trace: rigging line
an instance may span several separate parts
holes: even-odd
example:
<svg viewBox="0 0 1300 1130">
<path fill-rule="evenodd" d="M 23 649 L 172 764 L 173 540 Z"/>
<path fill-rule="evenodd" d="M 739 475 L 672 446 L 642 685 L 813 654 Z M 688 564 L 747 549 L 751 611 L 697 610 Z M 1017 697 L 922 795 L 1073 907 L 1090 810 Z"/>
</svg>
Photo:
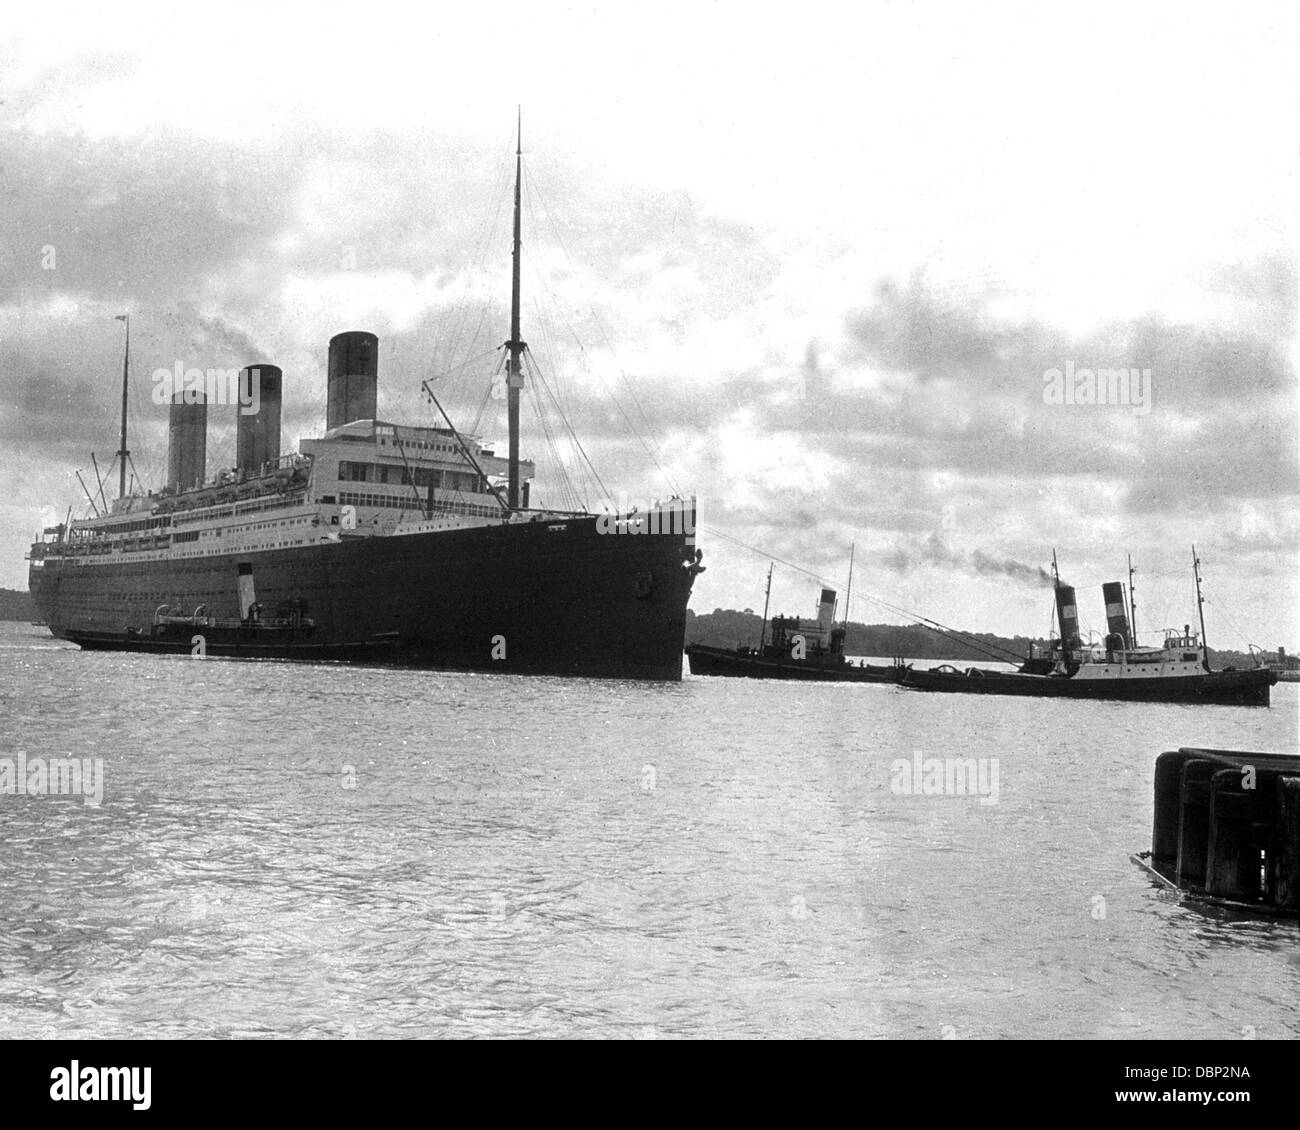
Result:
<svg viewBox="0 0 1300 1130">
<path fill-rule="evenodd" d="M 828 587 L 833 587 L 835 583 L 808 569 L 763 550 L 716 528 L 701 524 L 700 529 L 704 530 L 715 536 L 721 537 L 766 559 L 780 563 L 787 567 L 805 575 Z"/>
<path fill-rule="evenodd" d="M 430 386 L 429 381 L 424 381 L 421 386 L 438 409 L 450 429 L 460 448 L 461 452 L 477 471 L 482 481 L 504 511 L 509 515 L 510 509 L 506 501 L 484 472 L 478 463 L 468 445 L 457 430 Z"/>
<path fill-rule="evenodd" d="M 646 439 L 627 414 L 621 402 L 610 386 L 606 385 L 598 370 L 590 361 L 590 356 L 567 318 L 561 314 L 579 349 L 588 363 L 590 371 L 599 379 L 627 424 L 629 431 L 640 443 L 675 495 L 680 496 L 681 490 L 660 459 L 657 446 L 652 450 Z M 571 270 L 576 274 L 577 269 L 562 237 L 546 199 L 541 193 L 536 193 L 548 220 L 553 236 L 563 252 Z M 648 431 L 652 430 L 648 419 L 625 372 L 615 362 L 621 377 Z M 615 353 L 604 325 L 593 305 L 589 303 L 588 308 L 600 331 L 606 348 L 613 359 Z M 543 280 L 542 285 L 554 300 L 554 296 Z"/>
<path fill-rule="evenodd" d="M 1241 626 L 1229 611 L 1225 605 L 1206 596 L 1204 599 L 1205 603 L 1212 606 L 1227 618 L 1241 639 L 1246 640 L 1250 638 L 1248 633 L 1243 630 Z"/>
<path fill-rule="evenodd" d="M 144 489 L 145 483 L 139 477 L 132 455 L 128 453 L 127 460 L 130 470 L 132 480 L 137 483 Z M 134 493 L 133 489 L 130 493 Z"/>
<path fill-rule="evenodd" d="M 555 314 L 563 318 L 563 307 L 557 294 L 539 268 L 535 260 L 529 256 L 528 265 L 537 284 L 537 290 L 550 299 L 549 303 L 536 302 L 532 308 L 537 318 L 540 338 L 542 342 L 541 356 L 556 359 L 561 355 L 558 346 L 560 336 L 557 330 Z M 552 370 L 552 391 L 561 414 L 567 417 L 569 413 L 566 391 L 561 384 L 562 371 L 557 363 Z M 533 203 L 536 194 L 533 190 L 531 180 L 525 180 L 525 202 L 530 220 L 535 228 L 541 228 Z M 552 222 L 552 232 L 556 228 Z"/>
<path fill-rule="evenodd" d="M 540 425 L 554 465 L 558 473 L 558 486 L 566 504 L 572 504 L 575 495 L 568 474 L 561 457 L 549 424 L 544 414 L 536 381 L 529 381 L 527 385 L 529 397 Z"/>
<path fill-rule="evenodd" d="M 467 358 L 459 364 L 446 369 L 441 372 L 433 374 L 429 379 L 434 380 L 445 378 L 453 379 L 462 375 L 469 366 L 478 364 L 486 358 L 499 353 L 499 347 L 494 346 L 474 356 Z"/>
<path fill-rule="evenodd" d="M 680 492 L 655 452 L 647 444 L 644 436 L 640 434 L 613 390 L 607 383 L 593 364 L 576 331 L 566 315 L 553 289 L 534 267 L 534 273 L 540 290 L 546 294 L 574 340 L 588 370 L 595 375 L 622 417 L 628 434 L 638 442 L 676 495 Z M 541 201 L 554 236 L 564 253 L 571 270 L 576 270 L 544 197 L 532 191 L 530 182 L 529 202 L 531 206 L 534 195 Z M 559 374 L 556 373 L 556 388 L 548 388 L 548 392 L 575 443 L 581 449 L 559 391 Z M 599 475 L 583 450 L 583 456 L 595 479 L 600 484 Z M 545 330 L 553 333 L 549 318 L 542 323 Z M 601 482 L 601 491 L 607 495 L 607 491 Z"/>
<path fill-rule="evenodd" d="M 575 474 L 571 474 L 566 460 L 547 420 L 542 394 L 535 380 L 529 384 L 534 410 L 543 428 L 552 459 L 558 473 L 559 484 L 563 488 L 562 493 L 567 507 L 573 510 L 585 509 L 584 491 L 577 484 Z"/>
<path fill-rule="evenodd" d="M 639 431 L 610 384 L 606 382 L 568 319 L 561 314 L 588 371 L 595 376 L 623 420 L 627 434 L 637 441 L 656 468 L 673 494 L 679 496 L 681 492 L 679 487 L 667 470 L 654 449 L 648 444 L 644 435 Z M 555 297 L 543 280 L 542 285 L 555 301 Z"/>
<path fill-rule="evenodd" d="M 152 444 L 140 442 L 148 435 L 145 426 L 146 421 L 140 409 L 138 370 L 133 369 L 131 376 L 131 384 L 128 414 L 132 436 L 135 438 L 131 440 L 132 455 L 136 449 L 140 449 L 143 465 L 150 481 L 154 481 L 155 470 L 151 453 Z"/>
<path fill-rule="evenodd" d="M 504 355 L 498 351 L 498 362 L 492 375 L 486 384 L 470 431 L 472 435 L 480 436 L 483 416 L 491 399 L 498 375 L 502 372 L 505 361 Z"/>
<path fill-rule="evenodd" d="M 481 339 L 486 321 L 492 306 L 490 297 L 485 293 L 480 307 L 478 323 L 475 328 L 470 340 L 477 341 Z M 466 371 L 471 364 L 496 351 L 500 347 L 493 347 L 470 361 L 464 362 L 452 378 L 454 384 L 465 380 Z M 459 350 L 459 340 L 462 335 L 458 335 L 456 343 L 456 350 Z M 448 355 L 455 356 L 454 350 Z"/>
<path fill-rule="evenodd" d="M 923 626 L 961 640 L 976 650 L 993 648 L 1019 662 L 1021 657 L 1010 650 L 977 638 L 877 596 L 859 590 L 855 595 L 881 607 L 918 622 Z M 828 580 L 810 570 L 761 549 L 713 527 L 701 525 L 701 529 L 732 542 L 761 556 L 804 574 L 826 587 L 835 587 L 837 582 Z M 984 650 L 984 654 L 993 655 L 990 651 Z"/>
<path fill-rule="evenodd" d="M 559 359 L 563 356 L 553 312 L 557 299 L 553 292 L 546 288 L 545 293 L 551 300 L 550 304 L 539 303 L 535 305 L 536 325 L 537 331 L 536 336 L 540 342 L 540 350 L 530 346 L 534 354 L 534 363 L 549 370 L 555 399 L 562 413 L 569 416 L 570 407 L 563 393 L 561 378 L 563 374 Z M 545 359 L 548 363 L 545 367 L 538 358 Z M 540 278 L 534 266 L 534 275 Z"/>
<path fill-rule="evenodd" d="M 531 387 L 539 390 L 537 400 L 537 410 L 540 418 L 545 419 L 545 405 L 540 393 L 545 392 L 555 409 L 561 423 L 574 443 L 577 451 L 581 454 L 589 472 L 599 483 L 599 477 L 581 447 L 563 409 L 558 403 L 550 384 L 546 380 L 535 360 L 530 358 L 527 363 Z M 581 469 L 581 464 L 576 461 L 575 472 Z M 575 494 L 580 496 L 583 492 L 577 490 L 575 481 Z"/>
<path fill-rule="evenodd" d="M 555 440 L 544 406 L 541 389 L 544 383 L 539 378 L 535 370 L 535 365 L 528 364 L 529 374 L 532 379 L 527 382 L 535 413 L 542 427 L 561 481 L 566 488 L 565 501 L 576 509 L 581 499 L 581 492 L 577 489 L 563 457 Z"/>
<path fill-rule="evenodd" d="M 560 373 L 552 370 L 550 378 L 543 376 L 543 370 L 536 351 L 530 346 L 525 359 L 529 373 L 546 394 L 547 399 L 554 407 L 564 431 L 575 446 L 575 472 L 580 471 L 587 482 L 599 481 L 599 477 L 577 438 L 577 431 L 573 425 L 560 388 Z M 543 356 L 558 358 L 560 352 L 556 345 L 555 333 L 549 316 L 543 313 L 538 322 L 542 340 Z M 585 461 L 586 469 L 581 468 Z"/>
<path fill-rule="evenodd" d="M 635 387 L 624 369 L 618 365 L 619 375 L 647 431 L 653 431 L 652 426 L 636 392 Z M 599 329 L 611 356 L 614 356 L 614 351 L 602 319 L 593 305 L 588 307 Z M 661 472 L 668 481 L 674 492 L 680 494 L 680 490 L 668 472 L 656 460 L 656 465 L 660 467 Z M 655 452 L 659 450 L 656 444 Z"/>
<path fill-rule="evenodd" d="M 508 176 L 500 174 L 493 194 L 498 202 L 490 225 L 480 225 L 478 239 L 471 243 L 469 260 L 471 268 L 477 270 L 481 277 L 479 313 L 478 323 L 470 340 L 477 341 L 482 333 L 491 304 L 487 265 L 489 248 L 495 244 L 502 213 L 507 197 Z M 467 302 L 461 305 L 460 316 L 454 324 L 452 333 L 446 344 L 447 356 L 454 357 L 459 354 L 467 323 L 466 308 Z"/>
<path fill-rule="evenodd" d="M 608 490 L 567 418 L 557 403 L 556 408 L 560 415 L 569 435 L 605 497 L 610 497 Z M 554 401 L 554 395 L 539 368 L 534 364 L 530 364 L 530 371 Z"/>
<path fill-rule="evenodd" d="M 607 383 L 592 360 L 590 355 L 570 325 L 570 330 L 589 370 L 596 376 L 625 423 L 628 434 L 636 440 L 654 465 L 673 494 L 678 496 L 682 494 L 680 487 L 664 464 L 657 449 L 638 428 L 625 409 L 613 386 Z M 613 355 L 612 347 L 606 336 L 606 346 Z M 620 376 L 627 379 L 620 368 Z"/>
<path fill-rule="evenodd" d="M 623 368 L 615 362 L 619 376 L 639 415 L 647 433 L 653 432 L 653 428 L 638 397 L 633 383 Z M 589 304 L 588 308 L 600 332 L 606 347 L 612 357 L 616 356 L 603 320 L 593 305 Z M 657 466 L 675 493 L 680 494 L 680 489 L 669 473 L 658 460 L 662 453 L 656 443 L 652 456 Z M 644 434 L 636 431 L 635 425 L 629 420 L 629 424 L 639 437 Z M 647 445 L 646 439 L 642 438 L 643 448 Z"/>
<path fill-rule="evenodd" d="M 541 356 L 557 360 L 561 353 L 557 347 L 558 336 L 553 314 L 557 312 L 563 317 L 561 304 L 557 295 L 541 272 L 535 260 L 530 256 L 527 261 L 531 276 L 537 285 L 534 293 L 540 292 L 550 299 L 549 305 L 538 301 L 531 304 L 530 308 L 536 320 L 537 336 L 542 343 Z M 533 228 L 541 228 L 533 203 L 536 195 L 532 187 L 531 180 L 526 178 L 524 185 L 524 203 Z M 560 382 L 561 375 L 558 364 L 554 367 L 552 395 L 562 417 L 568 419 Z M 532 349 L 535 355 L 538 350 Z"/>
<path fill-rule="evenodd" d="M 973 637 L 968 634 L 923 617 L 917 617 L 918 622 L 915 626 L 920 627 L 952 640 L 995 661 L 1021 663 L 1023 657 L 998 645 Z M 863 597 L 870 603 L 874 603 L 895 612 L 900 611 L 894 606 L 867 594 Z"/>
<path fill-rule="evenodd" d="M 405 446 L 395 434 L 394 439 L 402 460 L 407 479 L 411 487 L 414 499 L 422 513 L 427 517 L 432 517 L 431 508 L 424 499 L 420 497 L 417 485 L 405 452 Z"/>
<path fill-rule="evenodd" d="M 917 621 L 917 625 L 949 638 L 1000 662 L 1021 662 L 1022 656 L 998 644 L 988 642 L 961 630 L 945 625 L 940 622 L 903 608 L 869 593 L 859 594 L 869 602 L 896 613 L 907 616 Z"/>
</svg>

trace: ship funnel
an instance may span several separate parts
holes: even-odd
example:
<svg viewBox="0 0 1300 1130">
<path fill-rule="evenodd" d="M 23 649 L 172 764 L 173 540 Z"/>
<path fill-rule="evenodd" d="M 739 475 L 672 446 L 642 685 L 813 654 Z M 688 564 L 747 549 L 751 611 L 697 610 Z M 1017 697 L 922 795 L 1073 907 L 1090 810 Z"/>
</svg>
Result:
<svg viewBox="0 0 1300 1130">
<path fill-rule="evenodd" d="M 173 396 L 169 410 L 169 432 L 167 485 L 174 490 L 183 491 L 202 484 L 206 478 L 206 435 L 207 405 L 203 394 L 195 390 L 185 391 L 178 390 Z"/>
<path fill-rule="evenodd" d="M 237 418 L 236 443 L 236 466 L 240 473 L 258 473 L 265 465 L 278 463 L 280 455 L 282 369 L 271 364 L 257 364 L 240 370 L 238 387 L 241 402 Z M 245 406 L 254 407 L 256 411 L 246 414 Z"/>
<path fill-rule="evenodd" d="M 1112 650 L 1117 650 L 1112 645 L 1113 638 L 1118 637 L 1119 647 L 1128 648 L 1132 643 L 1124 597 L 1123 586 L 1121 582 L 1109 582 L 1102 585 L 1107 621 L 1107 647 Z"/>
<path fill-rule="evenodd" d="M 1055 592 L 1059 631 L 1063 646 L 1069 649 L 1074 649 L 1080 647 L 1079 630 L 1075 589 L 1069 585 L 1057 584 Z"/>
<path fill-rule="evenodd" d="M 836 591 L 824 587 L 821 591 L 817 617 L 819 628 L 824 632 L 829 631 L 833 623 L 836 600 Z"/>
<path fill-rule="evenodd" d="M 334 336 L 329 342 L 328 369 L 327 430 L 357 420 L 373 420 L 377 413 L 378 337 L 372 333 L 361 331 L 348 331 Z"/>
</svg>

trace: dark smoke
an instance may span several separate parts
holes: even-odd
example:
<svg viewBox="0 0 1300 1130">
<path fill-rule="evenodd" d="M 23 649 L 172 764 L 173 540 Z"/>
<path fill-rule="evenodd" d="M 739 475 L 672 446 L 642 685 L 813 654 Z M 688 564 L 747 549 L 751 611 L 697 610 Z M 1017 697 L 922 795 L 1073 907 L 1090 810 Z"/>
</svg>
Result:
<svg viewBox="0 0 1300 1130">
<path fill-rule="evenodd" d="M 916 551 L 896 547 L 883 554 L 887 566 L 895 571 L 905 572 L 919 564 L 940 564 L 956 570 L 967 571 L 986 576 L 1004 576 L 1027 583 L 1050 585 L 1054 582 L 1050 572 L 1039 566 L 1027 564 L 1010 558 L 999 558 L 978 549 L 968 554 L 957 553 L 937 534 L 932 534 Z"/>
<path fill-rule="evenodd" d="M 981 550 L 976 550 L 971 556 L 971 563 L 977 572 L 984 575 L 1004 575 L 1014 579 L 1031 583 L 1051 585 L 1054 579 L 1048 571 L 1039 566 L 1030 565 L 1010 559 L 997 559 Z"/>
<path fill-rule="evenodd" d="M 230 359 L 227 367 L 236 367 L 241 368 L 259 361 L 270 360 L 263 349 L 245 332 L 224 318 L 208 316 L 199 318 L 199 326 L 217 346 L 229 352 Z"/>
</svg>

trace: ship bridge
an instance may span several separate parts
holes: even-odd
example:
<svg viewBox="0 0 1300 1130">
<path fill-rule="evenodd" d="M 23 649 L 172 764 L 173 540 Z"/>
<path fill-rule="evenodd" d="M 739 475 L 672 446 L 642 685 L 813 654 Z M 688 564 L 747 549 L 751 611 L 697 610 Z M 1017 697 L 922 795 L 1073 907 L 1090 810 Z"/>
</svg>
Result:
<svg viewBox="0 0 1300 1130">
<path fill-rule="evenodd" d="M 494 481 L 508 477 L 508 459 L 499 457 L 477 437 L 465 436 L 449 428 L 401 425 L 379 420 L 356 420 L 329 429 L 321 438 L 301 440 L 300 451 L 312 460 L 311 499 L 320 504 L 354 507 L 359 527 L 386 525 L 409 510 L 413 516 L 454 515 L 463 518 L 493 519 L 505 516 Z M 534 464 L 521 461 L 521 477 L 526 480 L 534 474 Z"/>
</svg>

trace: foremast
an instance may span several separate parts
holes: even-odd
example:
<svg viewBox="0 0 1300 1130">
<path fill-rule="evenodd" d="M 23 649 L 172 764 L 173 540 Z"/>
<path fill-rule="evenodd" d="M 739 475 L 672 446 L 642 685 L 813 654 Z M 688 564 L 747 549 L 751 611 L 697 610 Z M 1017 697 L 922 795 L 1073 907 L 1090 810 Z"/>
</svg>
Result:
<svg viewBox="0 0 1300 1130">
<path fill-rule="evenodd" d="M 774 566 L 774 562 L 770 562 L 769 567 L 765 597 L 762 625 L 760 635 L 759 651 L 762 652 L 765 646 L 766 630 L 769 609 L 772 578 L 772 573 Z"/>
<path fill-rule="evenodd" d="M 845 602 L 843 623 L 846 641 L 847 639 L 847 631 L 849 624 L 849 611 L 851 598 L 852 586 L 853 566 L 856 543 L 851 544 L 851 550 Z"/>
<path fill-rule="evenodd" d="M 129 314 L 114 316 L 125 323 L 126 331 L 124 354 L 121 400 L 120 445 L 117 455 L 119 462 L 119 499 L 126 496 L 126 477 L 129 452 L 127 445 L 127 428 L 129 369 Z"/>
<path fill-rule="evenodd" d="M 510 340 L 506 343 L 508 350 L 507 383 L 507 406 L 509 435 L 507 504 L 510 512 L 518 511 L 520 503 L 519 419 L 520 405 L 520 391 L 523 386 L 522 357 L 526 344 L 521 340 L 520 325 L 521 256 L 521 199 L 522 131 L 520 109 L 517 126 L 516 174 L 514 197 L 511 330 Z"/>
<path fill-rule="evenodd" d="M 1206 670 L 1210 670 L 1209 664 L 1208 647 L 1206 638 L 1203 608 L 1204 600 L 1201 589 L 1201 580 L 1199 570 L 1200 562 L 1193 544 L 1192 551 L 1195 584 L 1196 588 L 1197 607 L 1200 630 L 1200 640 L 1203 663 Z"/>
</svg>

